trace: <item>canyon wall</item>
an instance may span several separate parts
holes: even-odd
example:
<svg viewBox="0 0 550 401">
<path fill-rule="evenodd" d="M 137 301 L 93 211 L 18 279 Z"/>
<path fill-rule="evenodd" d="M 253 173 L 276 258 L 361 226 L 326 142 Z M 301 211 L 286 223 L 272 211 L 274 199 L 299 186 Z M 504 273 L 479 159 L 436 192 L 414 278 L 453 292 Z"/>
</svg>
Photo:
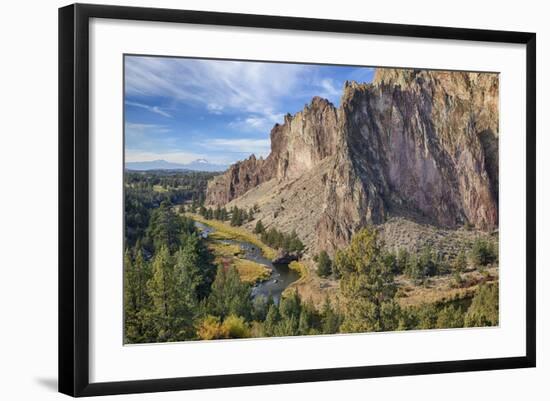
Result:
<svg viewBox="0 0 550 401">
<path fill-rule="evenodd" d="M 357 229 L 368 224 L 380 224 L 393 216 L 447 228 L 459 227 L 467 223 L 481 230 L 498 228 L 498 74 L 394 69 L 378 69 L 371 84 L 347 82 L 344 87 L 339 109 L 323 98 L 315 97 L 304 109 L 293 116 L 287 115 L 283 124 L 276 124 L 271 132 L 271 152 L 266 159 L 250 158 L 232 165 L 226 172 L 209 182 L 206 200 L 209 205 L 239 204 L 241 197 L 245 203 L 255 202 L 271 211 L 274 196 L 266 196 L 266 190 L 256 192 L 263 194 L 256 199 L 247 192 L 262 185 L 270 185 L 274 191 L 285 192 L 278 199 L 291 199 L 293 194 L 288 191 L 312 191 L 319 199 L 313 212 L 311 203 L 277 209 L 277 218 L 265 216 L 276 226 L 295 229 L 300 236 L 309 239 L 310 248 L 331 250 L 345 245 Z M 298 213 L 315 218 L 314 224 L 300 224 L 295 217 Z M 284 220 L 292 212 L 294 225 Z"/>
</svg>

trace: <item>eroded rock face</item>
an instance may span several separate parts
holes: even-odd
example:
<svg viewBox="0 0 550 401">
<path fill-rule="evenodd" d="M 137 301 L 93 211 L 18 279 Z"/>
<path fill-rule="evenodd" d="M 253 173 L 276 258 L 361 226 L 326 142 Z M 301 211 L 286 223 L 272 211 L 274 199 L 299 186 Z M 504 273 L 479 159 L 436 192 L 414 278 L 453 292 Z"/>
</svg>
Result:
<svg viewBox="0 0 550 401">
<path fill-rule="evenodd" d="M 257 159 L 253 154 L 247 159 L 236 163 L 230 166 L 226 172 L 208 182 L 207 193 L 207 204 L 219 205 L 223 205 L 243 194 L 261 183 L 270 179 L 272 174 L 270 169 L 266 169 L 266 160 L 262 159 Z"/>
<path fill-rule="evenodd" d="M 311 170 L 322 160 L 336 151 L 336 144 L 340 136 L 337 117 L 337 109 L 328 101 L 319 97 L 314 97 L 309 105 L 293 116 L 287 114 L 282 125 L 276 124 L 271 132 L 271 151 L 267 159 L 256 159 L 254 155 L 247 159 L 231 166 L 227 172 L 209 182 L 207 193 L 207 204 L 216 205 L 223 205 L 243 194 L 253 187 L 274 178 L 280 180 L 292 180 Z"/>
<path fill-rule="evenodd" d="M 346 245 L 354 232 L 365 224 L 381 224 L 392 215 L 444 227 L 455 227 L 469 223 L 480 229 L 489 230 L 498 227 L 498 74 L 379 69 L 372 84 L 346 83 L 339 109 L 318 96 L 300 112 L 293 116 L 287 115 L 283 124 L 275 126 L 271 132 L 271 154 L 264 160 L 252 157 L 234 165 L 224 174 L 214 179 L 208 186 L 207 203 L 221 205 L 233 200 L 238 204 L 239 197 L 256 186 L 273 179 L 280 184 L 295 182 L 308 172 L 323 167 L 323 171 L 316 172 L 315 191 L 322 193 L 322 211 L 316 211 L 315 242 L 308 245 L 312 248 L 331 250 Z M 272 223 L 285 225 L 284 207 Z M 294 228 L 300 236 L 312 238 L 312 233 L 302 233 L 299 225 Z M 308 205 L 303 204 L 303 214 L 309 215 Z M 293 186 L 279 185 L 280 191 Z"/>
</svg>

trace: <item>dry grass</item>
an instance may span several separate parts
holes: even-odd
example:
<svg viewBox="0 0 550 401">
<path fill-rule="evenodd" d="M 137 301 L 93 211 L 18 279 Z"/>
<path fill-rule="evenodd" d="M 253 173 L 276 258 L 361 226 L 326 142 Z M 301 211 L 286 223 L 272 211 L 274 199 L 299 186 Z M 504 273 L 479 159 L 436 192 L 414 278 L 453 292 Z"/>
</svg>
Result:
<svg viewBox="0 0 550 401">
<path fill-rule="evenodd" d="M 241 281 L 248 283 L 253 283 L 265 280 L 269 278 L 271 274 L 271 269 L 264 265 L 245 259 L 239 257 L 242 251 L 238 245 L 230 244 L 224 244 L 216 241 L 208 240 L 208 249 L 215 255 L 214 263 L 225 267 L 234 266 L 238 271 Z"/>
<path fill-rule="evenodd" d="M 258 263 L 249 260 L 238 258 L 233 259 L 233 265 L 236 267 L 242 282 L 253 283 L 264 280 L 268 279 L 271 275 L 271 270 L 267 267 Z"/>
<path fill-rule="evenodd" d="M 300 278 L 294 283 L 298 283 L 301 281 L 305 281 L 309 274 L 309 272 L 307 268 L 304 263 L 297 261 L 292 261 L 288 264 L 289 269 L 296 271 L 300 276 Z"/>
<path fill-rule="evenodd" d="M 338 303 L 338 281 L 329 279 L 321 278 L 315 273 L 315 264 L 311 259 L 307 258 L 300 261 L 289 264 L 289 268 L 299 272 L 300 278 L 288 286 L 283 293 L 283 296 L 290 291 L 297 291 L 302 300 L 311 300 L 316 308 L 320 309 L 328 296 L 335 307 Z"/>
<path fill-rule="evenodd" d="M 154 184 L 153 189 L 155 192 L 163 193 L 168 192 L 168 189 L 167 189 L 160 185 L 155 185 Z"/>
<path fill-rule="evenodd" d="M 225 257 L 230 257 L 237 256 L 243 253 L 242 249 L 238 245 L 234 244 L 227 244 L 215 241 L 209 241 L 208 246 L 209 248 L 215 255 Z"/>
<path fill-rule="evenodd" d="M 467 298 L 474 296 L 478 289 L 479 285 L 488 282 L 498 282 L 498 267 L 488 268 L 485 273 L 476 270 L 461 274 L 463 283 L 459 286 L 455 285 L 452 275 L 438 276 L 431 278 L 424 284 L 415 285 L 412 281 L 404 276 L 399 276 L 395 279 L 398 285 L 398 301 L 401 306 L 413 306 L 426 303 L 438 303 Z"/>
<path fill-rule="evenodd" d="M 203 223 L 211 226 L 217 230 L 214 234 L 210 235 L 207 239 L 207 245 L 209 249 L 213 254 L 215 258 L 214 263 L 225 267 L 234 266 L 237 270 L 242 282 L 253 283 L 265 280 L 269 278 L 271 274 L 271 269 L 264 265 L 240 257 L 244 252 L 238 244 L 228 244 L 217 241 L 220 239 L 237 239 L 234 235 L 224 230 L 227 227 L 221 227 L 219 222 L 196 218 L 196 215 L 191 215 L 192 218 Z M 243 240 L 240 236 L 238 239 Z"/>
</svg>

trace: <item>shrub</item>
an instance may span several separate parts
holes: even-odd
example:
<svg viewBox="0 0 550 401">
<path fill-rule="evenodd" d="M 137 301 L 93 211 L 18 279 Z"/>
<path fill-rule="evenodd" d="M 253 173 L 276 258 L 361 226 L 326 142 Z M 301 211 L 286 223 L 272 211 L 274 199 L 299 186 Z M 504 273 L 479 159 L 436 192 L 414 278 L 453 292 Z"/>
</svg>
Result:
<svg viewBox="0 0 550 401">
<path fill-rule="evenodd" d="M 197 334 L 200 339 L 205 340 L 228 338 L 228 333 L 225 327 L 221 325 L 220 320 L 217 316 L 207 315 L 199 324 L 197 330 Z"/>
<path fill-rule="evenodd" d="M 226 318 L 221 327 L 222 331 L 226 336 L 226 338 L 246 338 L 250 336 L 249 330 L 247 325 L 243 318 L 233 315 L 231 315 Z"/>
</svg>

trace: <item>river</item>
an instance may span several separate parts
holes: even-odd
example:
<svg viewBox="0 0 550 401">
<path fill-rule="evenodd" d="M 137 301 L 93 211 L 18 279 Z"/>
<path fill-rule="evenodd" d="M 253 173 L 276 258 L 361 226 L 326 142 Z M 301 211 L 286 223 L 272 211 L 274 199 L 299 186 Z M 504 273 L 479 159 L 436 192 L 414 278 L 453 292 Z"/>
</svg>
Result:
<svg viewBox="0 0 550 401">
<path fill-rule="evenodd" d="M 239 245 L 244 252 L 242 257 L 268 267 L 271 271 L 271 275 L 269 279 L 255 284 L 252 289 L 252 297 L 264 296 L 267 297 L 271 295 L 276 303 L 278 303 L 282 293 L 288 286 L 299 278 L 299 274 L 295 271 L 288 268 L 288 265 L 278 264 L 273 264 L 270 259 L 265 258 L 261 250 L 253 244 L 244 241 L 227 239 L 225 240 L 214 240 L 227 244 L 234 244 Z M 203 223 L 195 221 L 195 225 L 201 232 L 205 238 L 216 231 L 215 228 Z"/>
</svg>

